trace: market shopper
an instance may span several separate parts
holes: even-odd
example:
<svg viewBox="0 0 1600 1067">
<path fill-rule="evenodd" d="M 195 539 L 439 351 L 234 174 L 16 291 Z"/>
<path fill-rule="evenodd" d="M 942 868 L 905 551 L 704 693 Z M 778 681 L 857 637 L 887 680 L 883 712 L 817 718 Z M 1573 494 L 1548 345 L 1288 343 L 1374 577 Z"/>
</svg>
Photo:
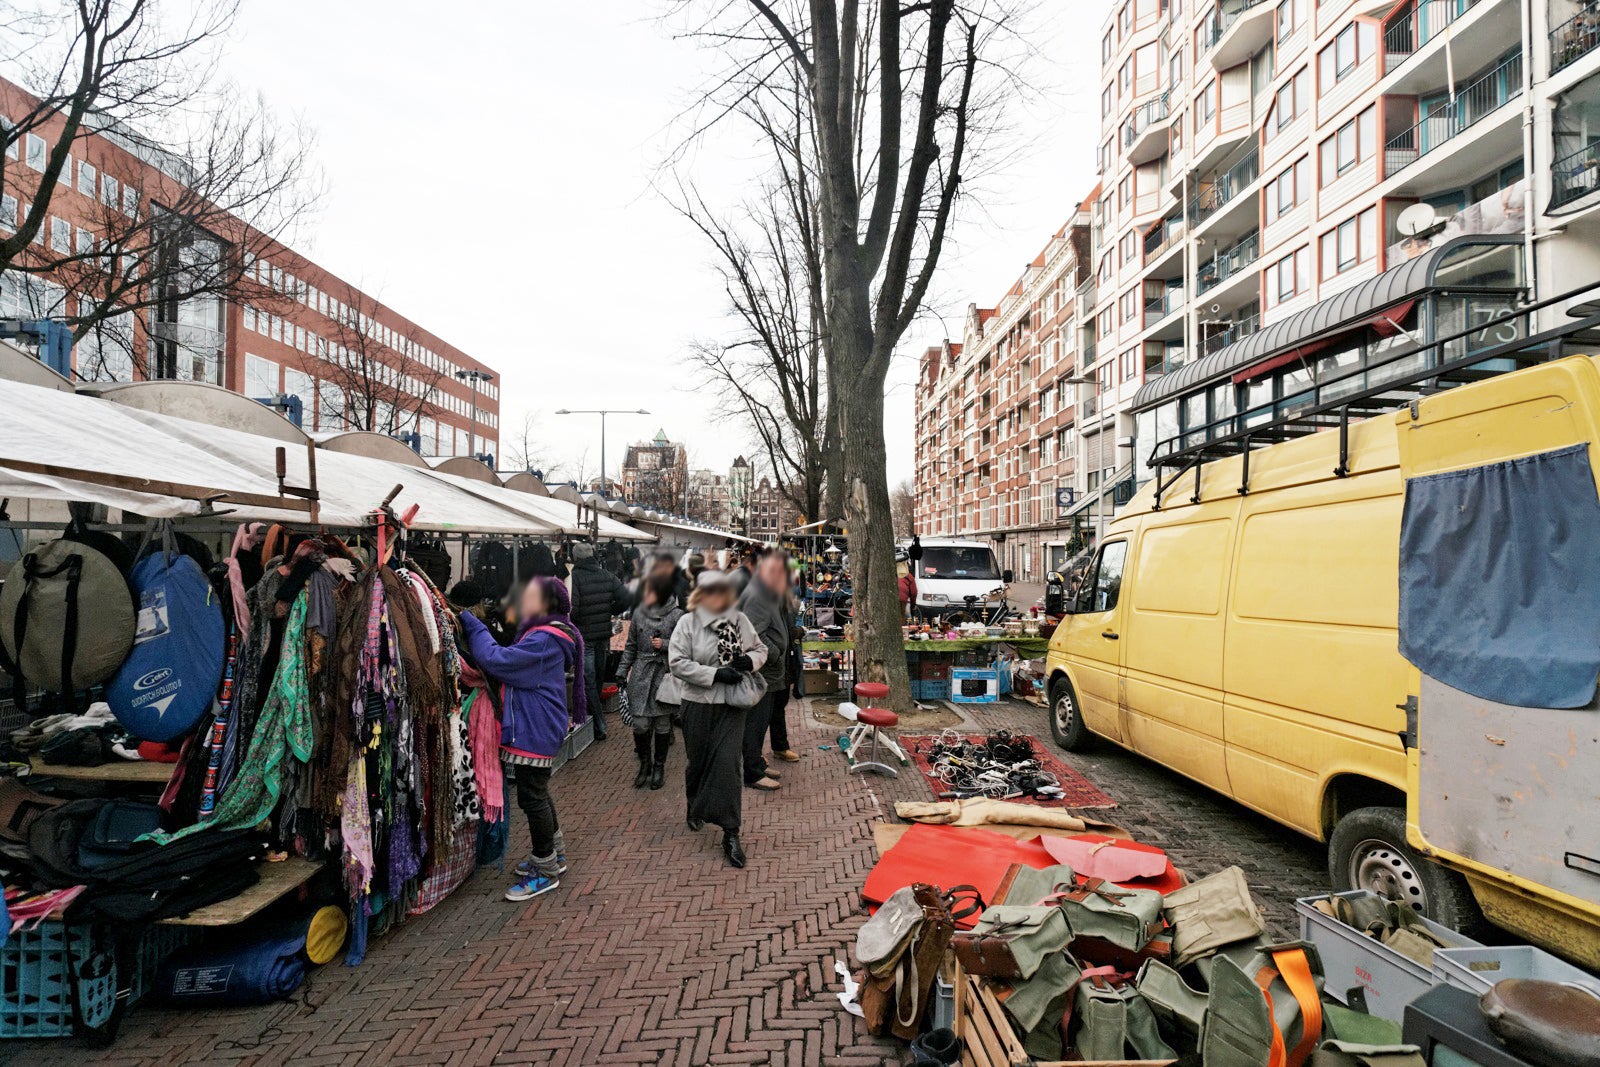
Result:
<svg viewBox="0 0 1600 1067">
<path fill-rule="evenodd" d="M 612 573 L 601 566 L 593 544 L 580 540 L 571 546 L 572 569 L 570 578 L 571 588 L 572 618 L 583 639 L 585 650 L 583 667 L 586 702 L 594 722 L 594 739 L 602 742 L 608 735 L 599 688 L 607 678 L 607 665 L 614 618 L 632 607 L 632 599 L 625 585 Z"/>
<path fill-rule="evenodd" d="M 560 876 L 566 869 L 564 842 L 550 791 L 551 768 L 573 718 L 582 718 L 585 696 L 583 687 L 566 682 L 580 671 L 586 644 L 570 618 L 570 603 L 565 585 L 556 578 L 534 577 L 523 590 L 519 606 L 518 638 L 513 645 L 501 647 L 478 617 L 466 611 L 460 615 L 463 636 L 471 656 L 485 676 L 503 686 L 500 756 L 514 778 L 518 804 L 529 819 L 531 856 L 516 868 L 519 879 L 505 894 L 507 901 L 523 901 L 557 888 Z"/>
<path fill-rule="evenodd" d="M 633 733 L 640 768 L 632 786 L 656 790 L 663 787 L 667 756 L 673 741 L 673 708 L 657 702 L 659 686 L 667 670 L 667 648 L 672 632 L 684 613 L 676 598 L 672 570 L 658 570 L 647 577 L 643 585 L 643 601 L 632 613 L 627 642 L 618 671 L 626 688 L 633 717 Z"/>
<path fill-rule="evenodd" d="M 708 821 L 724 830 L 723 850 L 731 866 L 743 868 L 747 860 L 740 841 L 743 750 L 746 709 L 729 702 L 731 688 L 739 683 L 742 672 L 757 670 L 765 663 L 766 648 L 747 618 L 735 608 L 733 586 L 727 573 L 706 570 L 698 577 L 688 613 L 677 624 L 668 645 L 668 663 L 676 694 L 682 702 L 684 736 L 688 762 L 686 773 L 687 825 L 696 832 Z"/>
<path fill-rule="evenodd" d="M 773 550 L 760 557 L 752 578 L 739 599 L 739 607 L 757 633 L 766 651 L 766 659 L 761 669 L 762 679 L 766 686 L 766 696 L 746 714 L 743 766 L 744 785 L 768 792 L 780 788 L 779 777 L 763 756 L 769 725 L 782 721 L 781 737 L 774 740 L 774 753 L 785 760 L 794 755 L 788 748 L 786 723 L 783 719 L 788 698 L 786 677 L 793 613 L 788 610 L 788 566 L 782 553 Z"/>
</svg>

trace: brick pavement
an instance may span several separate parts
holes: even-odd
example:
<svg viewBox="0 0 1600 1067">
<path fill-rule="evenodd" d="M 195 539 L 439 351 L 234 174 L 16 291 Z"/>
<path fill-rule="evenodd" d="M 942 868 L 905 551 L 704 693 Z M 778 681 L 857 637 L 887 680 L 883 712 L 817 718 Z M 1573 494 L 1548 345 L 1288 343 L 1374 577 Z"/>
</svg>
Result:
<svg viewBox="0 0 1600 1067">
<path fill-rule="evenodd" d="M 860 920 L 855 895 L 875 859 L 869 826 L 899 799 L 929 797 L 926 781 L 909 768 L 895 781 L 847 776 L 838 753 L 817 751 L 837 733 L 839 720 L 818 704 L 828 723 L 813 722 L 798 703 L 791 706 L 792 736 L 805 758 L 785 768 L 785 789 L 773 795 L 746 794 L 744 837 L 751 863 L 742 873 L 724 866 L 715 832 L 690 833 L 681 825 L 681 746 L 674 749 L 668 788 L 654 793 L 632 791 L 632 746 L 621 736 L 592 749 L 557 777 L 555 794 L 568 840 L 572 868 L 557 891 L 522 906 L 503 902 L 504 876 L 485 869 L 431 913 L 374 942 L 362 968 L 323 967 L 292 1002 L 262 1008 L 188 1013 L 143 1007 L 130 1013 L 114 1049 L 93 1052 L 72 1041 L 0 1046 L 0 1059 L 29 1064 L 487 1064 L 752 1064 L 872 1067 L 903 1062 L 902 1046 L 867 1037 L 837 1003 L 833 960 L 846 959 Z M 1281 935 L 1292 931 L 1292 900 L 1324 885 L 1320 848 L 1145 762 L 1104 745 L 1092 754 L 1064 757 L 1122 804 L 1108 815 L 1197 875 L 1240 863 Z M 1012 703 L 974 715 L 976 725 L 1017 727 L 1047 737 L 1042 710 Z M 518 816 L 513 842 L 526 834 Z"/>
</svg>

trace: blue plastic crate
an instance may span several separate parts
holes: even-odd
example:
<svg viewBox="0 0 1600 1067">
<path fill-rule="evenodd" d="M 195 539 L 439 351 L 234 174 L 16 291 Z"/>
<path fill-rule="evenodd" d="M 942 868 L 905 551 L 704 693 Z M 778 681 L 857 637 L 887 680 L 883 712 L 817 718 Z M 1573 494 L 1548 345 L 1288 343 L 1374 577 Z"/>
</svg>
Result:
<svg viewBox="0 0 1600 1067">
<path fill-rule="evenodd" d="M 920 701 L 949 700 L 951 695 L 951 688 L 949 680 L 945 679 L 936 680 L 911 680 L 913 699 Z"/>
<path fill-rule="evenodd" d="M 70 1036 L 74 1031 L 74 994 L 82 1024 L 93 1029 L 107 1022 L 115 1005 L 120 977 L 110 941 L 86 925 L 45 920 L 32 930 L 20 930 L 8 937 L 0 951 L 0 1038 L 36 1038 Z M 142 936 L 135 952 L 135 972 L 128 977 L 130 1007 L 147 992 L 161 963 L 187 939 L 189 931 L 182 927 L 153 925 Z"/>
</svg>

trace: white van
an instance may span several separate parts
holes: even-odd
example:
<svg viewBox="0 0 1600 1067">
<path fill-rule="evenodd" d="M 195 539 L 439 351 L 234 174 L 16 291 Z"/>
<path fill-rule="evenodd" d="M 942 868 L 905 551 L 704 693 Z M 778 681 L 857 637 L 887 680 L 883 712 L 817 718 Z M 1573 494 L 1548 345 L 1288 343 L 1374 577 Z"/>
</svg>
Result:
<svg viewBox="0 0 1600 1067">
<path fill-rule="evenodd" d="M 907 562 L 913 569 L 917 590 L 916 603 L 917 613 L 924 617 L 949 616 L 959 611 L 965 613 L 970 608 L 986 615 L 1005 604 L 1011 573 L 1001 571 L 992 548 L 985 541 L 926 539 L 921 541 L 921 559 Z M 903 542 L 900 547 L 902 554 L 908 549 L 910 542 Z"/>
</svg>

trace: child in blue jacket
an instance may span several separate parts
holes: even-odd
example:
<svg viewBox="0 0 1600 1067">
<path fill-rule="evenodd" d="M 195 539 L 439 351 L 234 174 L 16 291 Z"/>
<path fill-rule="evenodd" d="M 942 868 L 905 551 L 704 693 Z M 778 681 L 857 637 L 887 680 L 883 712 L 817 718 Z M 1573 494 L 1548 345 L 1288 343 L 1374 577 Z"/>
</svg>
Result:
<svg viewBox="0 0 1600 1067">
<path fill-rule="evenodd" d="M 487 677 L 503 686 L 501 742 L 501 759 L 515 779 L 518 804 L 529 818 L 531 855 L 515 869 L 521 879 L 505 893 L 507 901 L 523 901 L 557 888 L 559 875 L 566 871 L 564 843 L 549 788 L 553 762 L 572 722 L 585 721 L 584 687 L 570 680 L 582 677 L 583 641 L 570 619 L 570 598 L 564 583 L 552 577 L 534 577 L 524 589 L 519 608 L 518 640 L 510 646 L 500 646 L 479 618 L 465 612 L 460 617 L 468 653 Z"/>
</svg>

